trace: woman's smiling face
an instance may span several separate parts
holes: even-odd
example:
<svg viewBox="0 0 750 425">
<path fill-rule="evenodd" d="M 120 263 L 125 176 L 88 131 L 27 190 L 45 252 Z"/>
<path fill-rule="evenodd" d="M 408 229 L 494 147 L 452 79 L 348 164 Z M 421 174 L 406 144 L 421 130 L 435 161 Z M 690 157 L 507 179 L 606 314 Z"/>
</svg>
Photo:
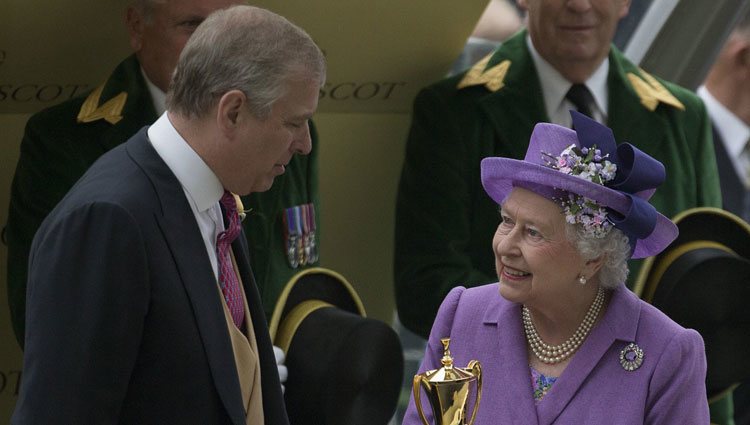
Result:
<svg viewBox="0 0 750 425">
<path fill-rule="evenodd" d="M 502 219 L 493 238 L 493 247 L 500 286 L 500 294 L 509 301 L 532 305 L 558 304 L 562 300 L 571 296 L 571 290 L 576 284 L 576 280 L 586 262 L 566 236 L 566 223 L 560 208 L 556 203 L 525 189 L 515 187 L 503 204 L 501 213 Z"/>
</svg>

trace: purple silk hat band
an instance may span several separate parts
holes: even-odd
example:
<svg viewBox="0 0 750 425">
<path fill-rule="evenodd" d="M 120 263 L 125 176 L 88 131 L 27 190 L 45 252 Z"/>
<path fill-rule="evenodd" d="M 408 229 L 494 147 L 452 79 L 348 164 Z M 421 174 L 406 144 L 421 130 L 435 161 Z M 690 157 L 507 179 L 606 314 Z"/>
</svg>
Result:
<svg viewBox="0 0 750 425">
<path fill-rule="evenodd" d="M 502 204 L 515 186 L 523 187 L 551 200 L 558 199 L 567 192 L 585 197 L 606 208 L 608 218 L 614 226 L 627 235 L 633 248 L 632 258 L 642 258 L 658 254 L 675 239 L 678 233 L 677 228 L 669 219 L 657 212 L 648 200 L 665 178 L 664 168 L 661 163 L 628 143 L 616 144 L 612 131 L 607 127 L 575 111 L 571 111 L 575 131 L 555 124 L 540 123 L 535 126 L 524 160 L 496 157 L 484 158 L 481 163 L 481 179 L 486 192 L 497 204 Z M 557 156 L 572 144 L 580 148 L 598 148 L 617 168 L 614 179 L 603 185 L 550 168 L 547 162 L 550 155 Z"/>
</svg>

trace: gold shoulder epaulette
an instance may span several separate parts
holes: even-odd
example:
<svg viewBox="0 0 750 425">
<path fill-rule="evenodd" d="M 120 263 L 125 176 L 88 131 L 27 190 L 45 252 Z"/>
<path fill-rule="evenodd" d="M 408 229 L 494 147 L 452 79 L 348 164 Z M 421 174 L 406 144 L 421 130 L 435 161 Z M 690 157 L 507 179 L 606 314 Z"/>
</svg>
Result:
<svg viewBox="0 0 750 425">
<path fill-rule="evenodd" d="M 493 54 L 489 54 L 480 61 L 475 64 L 465 75 L 463 79 L 459 83 L 457 87 L 459 89 L 476 85 L 483 85 L 490 91 L 495 92 L 504 86 L 504 79 L 512 61 L 507 59 L 489 69 L 485 69 L 492 55 Z"/>
<path fill-rule="evenodd" d="M 122 92 L 99 106 L 99 102 L 104 85 L 102 84 L 89 95 L 85 100 L 78 114 L 77 119 L 78 123 L 87 123 L 102 119 L 114 125 L 122 119 L 121 113 L 127 99 L 127 92 Z"/>
<path fill-rule="evenodd" d="M 681 110 L 685 110 L 685 106 L 675 97 L 660 83 L 652 76 L 642 69 L 638 68 L 641 75 L 640 77 L 634 73 L 628 73 L 627 76 L 630 82 L 640 99 L 642 104 L 651 111 L 654 111 L 660 102 L 672 106 Z"/>
</svg>

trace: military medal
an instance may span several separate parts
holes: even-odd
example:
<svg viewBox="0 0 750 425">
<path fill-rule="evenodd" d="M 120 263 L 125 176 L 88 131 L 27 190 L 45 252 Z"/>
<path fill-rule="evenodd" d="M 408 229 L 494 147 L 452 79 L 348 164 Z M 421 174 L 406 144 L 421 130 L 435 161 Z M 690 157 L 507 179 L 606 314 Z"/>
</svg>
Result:
<svg viewBox="0 0 750 425">
<path fill-rule="evenodd" d="M 315 210 L 314 203 L 309 203 L 304 205 L 307 212 L 306 217 L 306 230 L 305 237 L 306 237 L 305 244 L 308 265 L 314 263 L 318 260 L 318 254 L 316 240 Z"/>
<path fill-rule="evenodd" d="M 314 204 L 308 203 L 284 209 L 284 216 L 285 248 L 288 262 L 291 268 L 312 264 L 318 260 L 318 254 L 315 230 L 316 230 Z"/>
<path fill-rule="evenodd" d="M 298 236 L 296 240 L 297 248 L 297 261 L 300 266 L 303 266 L 307 264 L 306 259 L 304 248 L 304 242 L 305 236 L 303 228 L 304 224 L 304 220 L 303 215 L 302 206 L 293 206 L 294 214 L 297 226 Z"/>
<path fill-rule="evenodd" d="M 309 264 L 310 250 L 308 238 L 309 230 L 309 217 L 308 204 L 304 204 L 299 207 L 301 212 L 302 232 L 303 230 L 302 239 L 302 251 L 304 255 L 304 264 Z"/>
<path fill-rule="evenodd" d="M 299 220 L 299 214 L 294 212 L 298 207 L 286 208 L 283 215 L 285 238 L 285 244 L 287 259 L 291 268 L 295 269 L 300 265 L 299 258 L 300 253 L 298 248 L 302 232 Z"/>
</svg>

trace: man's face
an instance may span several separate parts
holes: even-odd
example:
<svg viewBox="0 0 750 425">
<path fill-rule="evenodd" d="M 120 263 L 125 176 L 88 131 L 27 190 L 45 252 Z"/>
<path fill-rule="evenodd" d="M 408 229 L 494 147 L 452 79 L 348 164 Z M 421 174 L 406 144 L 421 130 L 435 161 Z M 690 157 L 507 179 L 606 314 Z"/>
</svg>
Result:
<svg viewBox="0 0 750 425">
<path fill-rule="evenodd" d="M 130 43 L 138 58 L 140 63 L 149 79 L 165 93 L 168 88 L 172 74 L 178 61 L 179 56 L 187 41 L 200 23 L 213 11 L 244 3 L 237 0 L 166 0 L 154 3 L 149 16 L 143 16 L 142 12 L 132 7 L 128 8 L 126 17 L 130 38 Z"/>
<path fill-rule="evenodd" d="M 295 154 L 309 155 L 312 147 L 308 123 L 317 107 L 320 86 L 316 80 L 294 80 L 288 83 L 285 94 L 273 104 L 270 114 L 262 119 L 255 117 L 247 106 L 243 106 L 237 118 L 238 129 L 225 154 L 223 166 L 226 176 L 232 181 L 224 182 L 226 187 L 236 193 L 243 195 L 252 192 L 260 192 L 268 190 L 271 186 L 275 177 L 284 173 L 287 165 Z"/>
<path fill-rule="evenodd" d="M 630 0 L 518 0 L 519 5 L 528 12 L 528 29 L 534 46 L 543 58 L 559 70 L 566 67 L 566 62 L 586 63 L 597 66 L 608 54 L 618 21 L 628 13 Z"/>
</svg>

